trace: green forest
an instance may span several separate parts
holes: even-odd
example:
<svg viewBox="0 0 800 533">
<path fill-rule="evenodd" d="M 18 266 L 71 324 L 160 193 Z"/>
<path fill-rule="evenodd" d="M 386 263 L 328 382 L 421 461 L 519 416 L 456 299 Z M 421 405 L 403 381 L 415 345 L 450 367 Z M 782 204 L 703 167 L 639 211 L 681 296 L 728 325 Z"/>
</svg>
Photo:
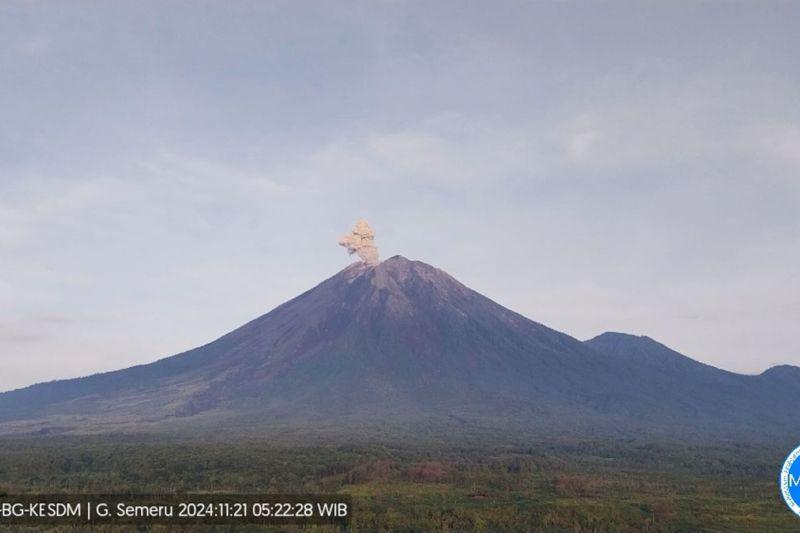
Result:
<svg viewBox="0 0 800 533">
<path fill-rule="evenodd" d="M 369 442 L 328 445 L 287 444 L 251 437 L 227 442 L 220 437 L 203 442 L 127 437 L 52 437 L 34 440 L 9 438 L 0 443 L 0 493 L 226 493 L 331 493 L 352 495 L 354 506 L 351 531 L 623 531 L 790 531 L 800 529 L 800 522 L 782 503 L 776 481 L 785 450 L 765 445 L 668 443 L 610 439 L 519 443 L 511 446 L 440 443 L 412 444 Z M 138 530 L 166 531 L 166 527 L 154 526 Z M 307 526 L 308 530 L 330 530 L 335 528 Z"/>
</svg>

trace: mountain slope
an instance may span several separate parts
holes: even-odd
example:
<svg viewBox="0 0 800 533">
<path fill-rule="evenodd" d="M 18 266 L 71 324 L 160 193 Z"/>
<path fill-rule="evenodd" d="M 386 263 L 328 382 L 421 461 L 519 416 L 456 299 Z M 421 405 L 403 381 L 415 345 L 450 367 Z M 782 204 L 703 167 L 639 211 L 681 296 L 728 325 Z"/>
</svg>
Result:
<svg viewBox="0 0 800 533">
<path fill-rule="evenodd" d="M 697 426 L 703 425 L 758 428 L 780 431 L 780 426 L 796 424 L 796 416 L 784 413 L 776 408 L 784 402 L 785 394 L 793 391 L 800 392 L 800 368 L 787 366 L 785 372 L 776 367 L 759 376 L 736 374 L 704 364 L 683 355 L 647 337 L 641 337 L 620 333 L 608 332 L 587 341 L 587 345 L 609 357 L 619 369 L 620 375 L 630 382 L 640 384 L 640 395 L 648 394 L 663 398 L 673 411 L 695 420 Z M 782 379 L 785 386 L 782 390 L 775 387 L 775 381 Z"/>
<path fill-rule="evenodd" d="M 0 394 L 0 431 L 62 430 L 67 431 L 99 431 L 176 425 L 190 428 L 203 422 L 266 428 L 327 424 L 339 427 L 397 424 L 457 425 L 527 432 L 659 432 L 736 431 L 743 427 L 783 431 L 771 413 L 775 394 L 766 377 L 739 376 L 697 363 L 652 341 L 606 334 L 584 343 L 523 317 L 474 292 L 439 269 L 397 256 L 372 267 L 359 262 L 261 317 L 207 345 L 155 363 L 85 378 L 48 383 Z"/>
</svg>

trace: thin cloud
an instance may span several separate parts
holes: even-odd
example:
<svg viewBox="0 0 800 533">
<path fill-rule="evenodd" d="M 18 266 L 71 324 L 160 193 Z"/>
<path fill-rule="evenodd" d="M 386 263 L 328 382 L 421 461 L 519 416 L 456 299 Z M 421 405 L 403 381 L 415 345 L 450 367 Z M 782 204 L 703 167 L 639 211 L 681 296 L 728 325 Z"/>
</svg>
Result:
<svg viewBox="0 0 800 533">
<path fill-rule="evenodd" d="M 19 49 L 26 55 L 38 55 L 47 51 L 51 45 L 51 38 L 45 35 L 37 35 L 23 42 L 19 45 Z"/>
<path fill-rule="evenodd" d="M 0 335 L 0 343 L 5 344 L 16 344 L 39 343 L 47 341 L 48 337 L 43 335 L 19 333 L 19 334 Z"/>
</svg>

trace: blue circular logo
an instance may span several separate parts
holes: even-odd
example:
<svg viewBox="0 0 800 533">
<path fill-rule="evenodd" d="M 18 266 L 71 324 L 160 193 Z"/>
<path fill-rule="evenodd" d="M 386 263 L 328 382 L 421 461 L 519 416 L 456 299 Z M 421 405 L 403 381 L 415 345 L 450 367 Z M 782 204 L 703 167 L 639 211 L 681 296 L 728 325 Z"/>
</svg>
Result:
<svg viewBox="0 0 800 533">
<path fill-rule="evenodd" d="M 789 455 L 784 462 L 779 481 L 782 495 L 786 504 L 796 515 L 800 516 L 800 459 L 800 447 L 796 447 Z"/>
</svg>

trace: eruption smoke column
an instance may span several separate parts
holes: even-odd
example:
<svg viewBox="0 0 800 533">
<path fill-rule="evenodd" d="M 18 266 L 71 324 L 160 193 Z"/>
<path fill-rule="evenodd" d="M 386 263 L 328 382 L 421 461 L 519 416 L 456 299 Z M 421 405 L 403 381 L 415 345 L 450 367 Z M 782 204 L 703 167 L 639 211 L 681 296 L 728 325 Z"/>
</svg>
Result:
<svg viewBox="0 0 800 533">
<path fill-rule="evenodd" d="M 343 236 L 339 239 L 338 244 L 346 248 L 351 255 L 355 253 L 368 265 L 373 266 L 379 263 L 379 255 L 378 250 L 374 244 L 374 232 L 366 220 L 361 219 L 356 222 L 355 228 L 349 233 Z"/>
</svg>

